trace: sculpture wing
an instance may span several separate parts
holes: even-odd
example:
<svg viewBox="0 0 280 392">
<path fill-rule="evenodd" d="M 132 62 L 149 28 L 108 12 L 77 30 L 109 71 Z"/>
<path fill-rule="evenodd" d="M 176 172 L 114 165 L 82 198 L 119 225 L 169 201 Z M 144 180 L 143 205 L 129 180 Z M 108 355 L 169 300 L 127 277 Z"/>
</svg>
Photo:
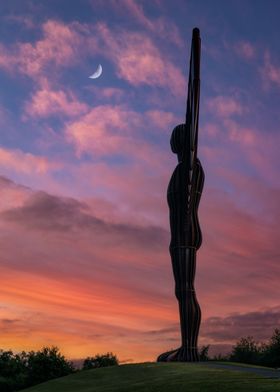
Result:
<svg viewBox="0 0 280 392">
<path fill-rule="evenodd" d="M 187 106 L 186 117 L 186 124 L 189 135 L 189 139 L 187 144 L 189 149 L 190 159 L 190 170 L 192 170 L 194 161 L 196 157 L 197 151 L 198 124 L 199 116 L 200 83 L 200 56 L 201 46 L 200 33 L 198 28 L 194 28 L 193 30 L 190 63 L 189 73 L 188 90 Z"/>
</svg>

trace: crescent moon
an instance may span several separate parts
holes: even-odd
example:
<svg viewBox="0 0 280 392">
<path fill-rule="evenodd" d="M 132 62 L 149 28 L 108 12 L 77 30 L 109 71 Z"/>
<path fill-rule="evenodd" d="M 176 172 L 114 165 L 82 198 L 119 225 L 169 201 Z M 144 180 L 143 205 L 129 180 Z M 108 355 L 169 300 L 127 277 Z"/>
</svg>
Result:
<svg viewBox="0 0 280 392">
<path fill-rule="evenodd" d="M 102 68 L 101 64 L 99 64 L 97 70 L 90 76 L 89 77 L 89 78 L 94 79 L 96 79 L 101 76 L 102 72 Z"/>
</svg>

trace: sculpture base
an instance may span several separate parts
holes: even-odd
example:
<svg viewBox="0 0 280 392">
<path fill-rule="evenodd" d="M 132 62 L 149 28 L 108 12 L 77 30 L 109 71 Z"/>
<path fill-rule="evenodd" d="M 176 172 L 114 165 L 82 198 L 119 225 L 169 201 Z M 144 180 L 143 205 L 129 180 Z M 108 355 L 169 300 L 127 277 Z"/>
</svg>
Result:
<svg viewBox="0 0 280 392">
<path fill-rule="evenodd" d="M 166 352 L 158 356 L 157 361 L 158 362 L 197 362 L 199 361 L 199 357 L 197 348 L 192 348 L 184 346 L 183 346 L 179 348 L 178 349 Z"/>
</svg>

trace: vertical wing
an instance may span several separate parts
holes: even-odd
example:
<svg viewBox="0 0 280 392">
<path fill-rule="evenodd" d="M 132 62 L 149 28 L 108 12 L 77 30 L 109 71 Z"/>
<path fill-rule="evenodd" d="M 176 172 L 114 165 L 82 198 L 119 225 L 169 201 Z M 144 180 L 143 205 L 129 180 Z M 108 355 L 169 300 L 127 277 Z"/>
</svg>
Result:
<svg viewBox="0 0 280 392">
<path fill-rule="evenodd" d="M 199 113 L 200 85 L 200 56 L 201 46 L 200 33 L 198 28 L 194 28 L 193 30 L 191 52 L 189 73 L 188 90 L 187 106 L 186 117 L 186 124 L 189 135 L 188 145 L 189 149 L 190 159 L 190 170 L 192 170 L 193 166 L 194 159 L 196 158 L 197 150 L 198 127 Z"/>
</svg>

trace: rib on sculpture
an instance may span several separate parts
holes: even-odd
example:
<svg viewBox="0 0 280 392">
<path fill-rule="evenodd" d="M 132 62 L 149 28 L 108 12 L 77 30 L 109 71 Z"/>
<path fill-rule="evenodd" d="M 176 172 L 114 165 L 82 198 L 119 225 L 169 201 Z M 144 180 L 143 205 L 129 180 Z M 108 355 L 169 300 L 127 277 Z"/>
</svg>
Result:
<svg viewBox="0 0 280 392">
<path fill-rule="evenodd" d="M 175 294 L 179 304 L 179 309 L 182 347 L 162 354 L 158 357 L 157 361 L 188 361 L 193 362 L 199 360 L 197 345 L 198 336 L 201 318 L 201 311 L 196 296 L 194 284 L 196 265 L 196 252 L 202 241 L 202 237 L 198 219 L 198 209 L 204 182 L 204 172 L 197 155 L 198 126 L 200 85 L 200 38 L 199 29 L 195 28 L 193 32 L 189 74 L 187 108 L 185 124 L 177 125 L 172 132 L 170 144 L 172 151 L 178 156 L 178 163 L 171 177 L 168 188 L 167 197 L 170 214 L 171 241 L 169 247 L 175 284 Z"/>
</svg>

